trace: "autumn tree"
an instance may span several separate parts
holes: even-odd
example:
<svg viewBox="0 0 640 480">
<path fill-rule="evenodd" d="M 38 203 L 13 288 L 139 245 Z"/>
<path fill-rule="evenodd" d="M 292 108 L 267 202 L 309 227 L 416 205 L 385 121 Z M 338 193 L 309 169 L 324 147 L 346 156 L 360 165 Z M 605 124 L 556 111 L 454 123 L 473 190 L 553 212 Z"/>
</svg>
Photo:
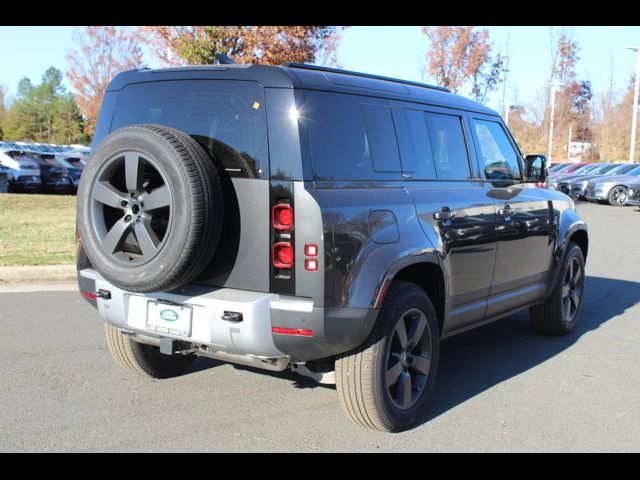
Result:
<svg viewBox="0 0 640 480">
<path fill-rule="evenodd" d="M 493 47 L 489 40 L 489 34 L 488 30 L 475 31 L 473 26 L 424 26 L 421 31 L 430 40 L 430 49 L 427 53 L 427 70 L 438 84 L 448 88 L 453 92 L 458 92 L 462 86 L 469 82 L 471 83 L 471 94 L 477 101 L 485 101 L 489 93 L 497 88 L 506 67 L 506 58 L 502 54 L 493 55 Z"/>
<path fill-rule="evenodd" d="M 144 26 L 138 28 L 138 38 L 146 44 L 150 52 L 166 66 L 190 64 L 212 64 L 216 62 L 215 54 L 220 53 L 228 56 L 238 63 L 270 64 L 277 65 L 287 62 L 314 62 L 318 60 L 336 64 L 335 51 L 344 27 L 324 26 Z"/>
<path fill-rule="evenodd" d="M 563 31 L 557 38 L 553 52 L 550 73 L 550 81 L 563 84 L 557 91 L 555 101 L 554 134 L 554 151 L 562 158 L 567 158 L 568 141 L 591 142 L 593 138 L 592 131 L 592 106 L 591 102 L 593 95 L 590 81 L 578 78 L 576 68 L 580 59 L 579 55 L 580 47 L 577 41 Z M 550 106 L 545 115 L 545 122 L 548 126 L 550 113 Z"/>
<path fill-rule="evenodd" d="M 622 95 L 617 94 L 611 87 L 602 97 L 598 118 L 594 125 L 594 141 L 597 145 L 602 159 L 606 161 L 615 161 L 628 160 L 630 141 L 630 129 L 633 105 L 633 99 L 635 84 L 635 77 L 631 76 Z M 635 158 L 640 158 L 640 144 L 636 144 Z"/>
<path fill-rule="evenodd" d="M 81 113 L 87 117 L 87 131 L 91 136 L 94 131 L 100 105 L 105 91 L 109 83 L 114 76 L 122 71 L 142 67 L 142 49 L 138 41 L 137 32 L 130 28 L 110 26 L 88 26 L 75 30 L 74 35 L 74 41 L 75 49 L 66 56 L 70 66 L 66 73 L 71 84 L 77 93 L 76 97 Z"/>
<path fill-rule="evenodd" d="M 41 84 L 35 85 L 26 77 L 19 82 L 15 100 L 4 116 L 2 126 L 6 139 L 54 143 L 83 143 L 87 140 L 84 130 L 84 121 L 75 102 L 74 96 L 67 92 L 62 83 L 62 73 L 53 67 L 51 67 L 44 73 Z"/>
</svg>

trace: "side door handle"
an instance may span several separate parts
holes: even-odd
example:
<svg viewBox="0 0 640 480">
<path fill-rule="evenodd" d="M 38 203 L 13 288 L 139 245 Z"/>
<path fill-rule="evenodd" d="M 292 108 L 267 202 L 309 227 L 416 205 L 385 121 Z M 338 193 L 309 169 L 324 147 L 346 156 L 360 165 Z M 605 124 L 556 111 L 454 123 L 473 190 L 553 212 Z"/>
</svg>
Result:
<svg viewBox="0 0 640 480">
<path fill-rule="evenodd" d="M 510 205 L 508 204 L 507 204 L 502 208 L 498 209 L 498 215 L 502 217 L 508 217 L 512 215 L 513 213 L 513 211 Z"/>
<path fill-rule="evenodd" d="M 455 211 L 451 211 L 450 208 L 445 206 L 446 207 L 442 207 L 441 211 L 433 213 L 433 218 L 436 220 L 443 221 L 447 221 L 452 219 L 455 218 Z"/>
</svg>

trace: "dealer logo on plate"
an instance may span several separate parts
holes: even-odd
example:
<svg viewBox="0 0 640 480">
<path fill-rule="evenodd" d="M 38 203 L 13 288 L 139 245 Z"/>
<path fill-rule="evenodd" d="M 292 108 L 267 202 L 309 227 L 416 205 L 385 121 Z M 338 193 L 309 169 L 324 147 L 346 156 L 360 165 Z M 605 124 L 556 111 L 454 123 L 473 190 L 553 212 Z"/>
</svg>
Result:
<svg viewBox="0 0 640 480">
<path fill-rule="evenodd" d="M 159 314 L 162 319 L 166 321 L 176 321 L 179 317 L 178 313 L 173 310 L 169 309 L 162 309 Z"/>
</svg>

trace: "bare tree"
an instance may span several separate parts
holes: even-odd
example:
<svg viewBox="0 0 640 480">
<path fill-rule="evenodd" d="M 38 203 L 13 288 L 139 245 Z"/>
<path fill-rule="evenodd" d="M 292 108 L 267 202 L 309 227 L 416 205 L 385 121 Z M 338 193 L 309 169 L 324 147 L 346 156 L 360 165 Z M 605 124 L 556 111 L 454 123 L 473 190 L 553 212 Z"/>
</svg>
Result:
<svg viewBox="0 0 640 480">
<path fill-rule="evenodd" d="M 86 133 L 93 134 L 102 99 L 108 85 L 112 78 L 121 71 L 142 67 L 142 51 L 135 33 L 130 29 L 125 27 L 105 26 L 88 26 L 75 30 L 74 35 L 74 41 L 75 49 L 66 55 L 71 67 L 65 72 L 71 84 L 76 91 L 76 99 L 81 112 L 88 120 Z"/>
</svg>

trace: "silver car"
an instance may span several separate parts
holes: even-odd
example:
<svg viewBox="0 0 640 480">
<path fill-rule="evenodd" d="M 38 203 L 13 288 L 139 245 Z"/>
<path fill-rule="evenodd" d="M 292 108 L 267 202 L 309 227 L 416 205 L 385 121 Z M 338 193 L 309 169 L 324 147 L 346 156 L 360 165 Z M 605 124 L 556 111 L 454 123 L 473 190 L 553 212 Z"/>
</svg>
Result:
<svg viewBox="0 0 640 480">
<path fill-rule="evenodd" d="M 622 206 L 627 204 L 629 183 L 634 182 L 640 177 L 640 164 L 627 164 L 622 168 L 617 171 L 618 175 L 609 175 L 592 179 L 587 182 L 585 193 L 586 199 L 590 201 L 598 201 L 605 202 L 615 206 Z"/>
<path fill-rule="evenodd" d="M 627 205 L 640 206 L 640 179 L 637 179 L 632 182 L 628 183 L 627 198 Z"/>
<path fill-rule="evenodd" d="M 573 174 L 566 176 L 562 176 L 559 182 L 559 185 L 556 189 L 568 195 L 571 194 L 572 181 L 590 180 L 594 176 L 609 174 L 610 171 L 619 166 L 619 164 L 603 163 L 596 163 L 594 167 L 584 172 L 580 169 L 576 170 Z"/>
</svg>

